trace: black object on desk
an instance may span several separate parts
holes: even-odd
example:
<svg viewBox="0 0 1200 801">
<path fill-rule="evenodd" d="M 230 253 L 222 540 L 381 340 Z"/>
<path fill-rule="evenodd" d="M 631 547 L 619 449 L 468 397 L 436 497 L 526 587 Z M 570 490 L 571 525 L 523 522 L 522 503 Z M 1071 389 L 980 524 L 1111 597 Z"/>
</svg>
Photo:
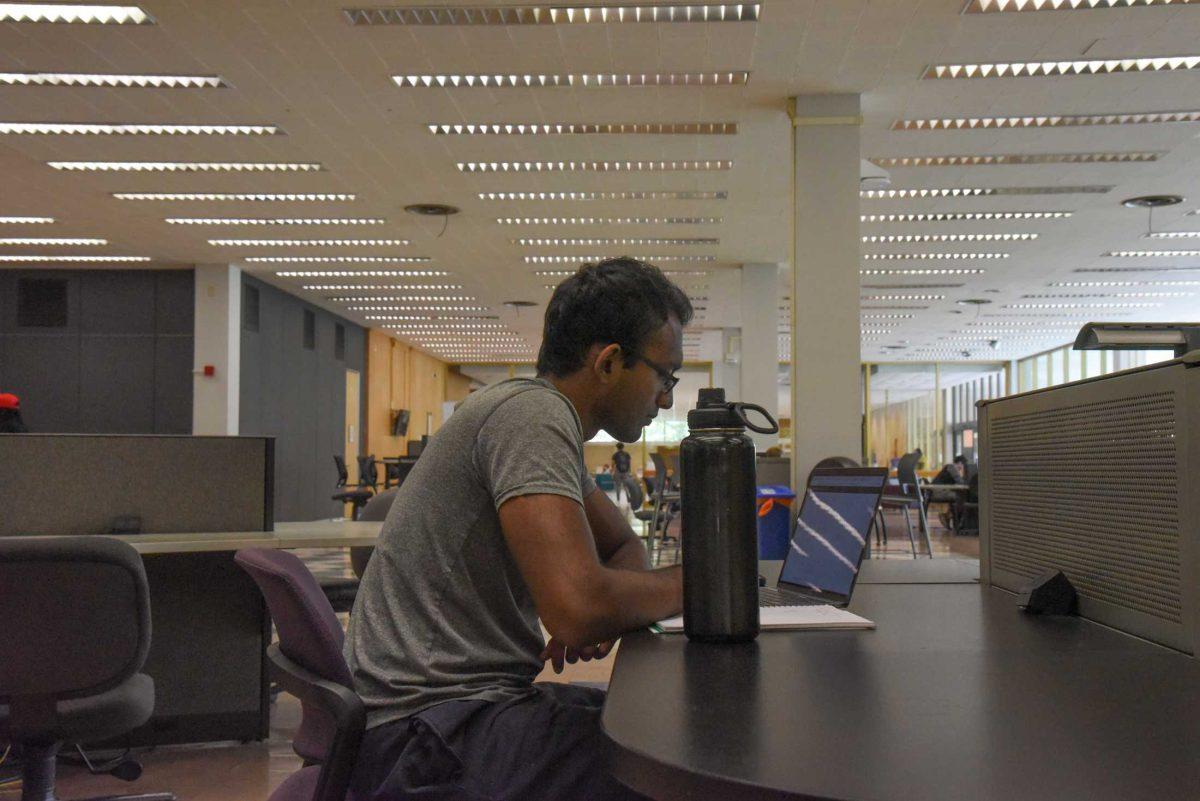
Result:
<svg viewBox="0 0 1200 801">
<path fill-rule="evenodd" d="M 1023 611 L 1033 614 L 1063 615 L 1072 614 L 1076 611 L 1077 595 L 1074 587 L 1064 573 L 1058 570 L 1049 570 L 1032 579 L 1017 596 L 1017 604 Z"/>
<path fill-rule="evenodd" d="M 749 645 L 713 647 L 686 641 L 683 637 L 637 632 L 623 638 L 602 719 L 614 746 L 614 775 L 636 790 L 657 799 L 904 799 L 996 801 L 1112 800 L 1185 797 L 1200 785 L 1200 763 L 1194 752 L 1200 733 L 1200 663 L 1185 655 L 1074 617 L 1032 617 L 1016 611 L 1012 594 L 990 587 L 966 584 L 858 585 L 851 610 L 877 622 L 875 631 L 768 632 Z"/>
</svg>

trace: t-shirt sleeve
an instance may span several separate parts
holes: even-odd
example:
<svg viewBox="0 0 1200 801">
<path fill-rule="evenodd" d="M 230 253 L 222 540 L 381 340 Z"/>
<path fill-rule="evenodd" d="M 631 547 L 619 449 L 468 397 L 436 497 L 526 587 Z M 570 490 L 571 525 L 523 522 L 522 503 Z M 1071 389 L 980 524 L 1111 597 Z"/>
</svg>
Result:
<svg viewBox="0 0 1200 801">
<path fill-rule="evenodd" d="M 582 439 L 574 414 L 567 406 L 567 401 L 549 392 L 527 391 L 518 394 L 501 404 L 479 431 L 475 452 L 476 463 L 490 491 L 496 508 L 511 498 L 531 494 L 552 494 L 564 496 L 581 503 L 596 485 L 586 473 L 582 456 Z"/>
</svg>

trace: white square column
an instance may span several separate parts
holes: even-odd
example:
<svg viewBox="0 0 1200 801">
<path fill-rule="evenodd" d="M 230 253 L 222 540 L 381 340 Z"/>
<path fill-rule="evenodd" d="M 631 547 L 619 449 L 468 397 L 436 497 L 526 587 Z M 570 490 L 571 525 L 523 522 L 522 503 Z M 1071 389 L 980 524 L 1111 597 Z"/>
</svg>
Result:
<svg viewBox="0 0 1200 801">
<path fill-rule="evenodd" d="M 193 435 L 239 435 L 240 381 L 240 354 L 242 275 L 238 265 L 196 265 L 195 272 Z M 211 375 L 205 375 L 205 367 L 211 367 Z"/>
<path fill-rule="evenodd" d="M 860 97 L 856 94 L 796 96 L 789 105 L 793 123 L 795 177 L 794 196 L 795 242 L 792 301 L 792 466 L 794 487 L 802 489 L 814 464 L 826 457 L 843 455 L 860 461 L 862 448 L 862 398 L 861 394 L 859 189 L 860 181 Z"/>
<path fill-rule="evenodd" d="M 741 316 L 740 393 L 734 399 L 763 406 L 775 419 L 779 417 L 779 399 L 778 368 L 779 363 L 778 308 L 780 300 L 779 283 L 779 267 L 775 264 L 743 264 L 741 272 Z M 760 452 L 778 443 L 778 436 L 749 432 Z"/>
</svg>

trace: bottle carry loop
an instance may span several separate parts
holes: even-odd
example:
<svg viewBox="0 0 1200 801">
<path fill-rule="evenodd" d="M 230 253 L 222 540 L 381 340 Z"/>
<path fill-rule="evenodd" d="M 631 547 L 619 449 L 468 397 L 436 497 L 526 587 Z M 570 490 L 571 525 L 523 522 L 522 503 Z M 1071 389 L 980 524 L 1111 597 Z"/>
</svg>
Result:
<svg viewBox="0 0 1200 801">
<path fill-rule="evenodd" d="M 770 414 L 762 407 L 755 404 L 736 402 L 728 405 L 746 427 L 753 432 L 764 434 L 773 434 L 779 431 L 778 424 Z M 760 427 L 750 422 L 747 415 L 747 411 L 757 411 L 768 421 L 769 427 Z"/>
</svg>

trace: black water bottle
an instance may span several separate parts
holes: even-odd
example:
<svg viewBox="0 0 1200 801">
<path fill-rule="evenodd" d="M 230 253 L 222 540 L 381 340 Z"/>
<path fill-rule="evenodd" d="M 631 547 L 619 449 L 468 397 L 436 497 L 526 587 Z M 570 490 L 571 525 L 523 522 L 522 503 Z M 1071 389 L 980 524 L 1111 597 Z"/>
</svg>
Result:
<svg viewBox="0 0 1200 801">
<path fill-rule="evenodd" d="M 696 408 L 688 413 L 689 434 L 681 444 L 682 549 L 684 580 L 684 630 L 689 639 L 705 642 L 736 642 L 753 640 L 759 632 L 758 595 L 758 550 L 755 505 L 756 496 L 755 447 L 745 429 L 763 433 L 777 433 L 778 426 L 767 411 L 756 405 L 726 401 L 723 388 L 702 388 Z M 746 415 L 751 410 L 761 413 L 770 425 L 764 428 L 750 423 Z"/>
</svg>

